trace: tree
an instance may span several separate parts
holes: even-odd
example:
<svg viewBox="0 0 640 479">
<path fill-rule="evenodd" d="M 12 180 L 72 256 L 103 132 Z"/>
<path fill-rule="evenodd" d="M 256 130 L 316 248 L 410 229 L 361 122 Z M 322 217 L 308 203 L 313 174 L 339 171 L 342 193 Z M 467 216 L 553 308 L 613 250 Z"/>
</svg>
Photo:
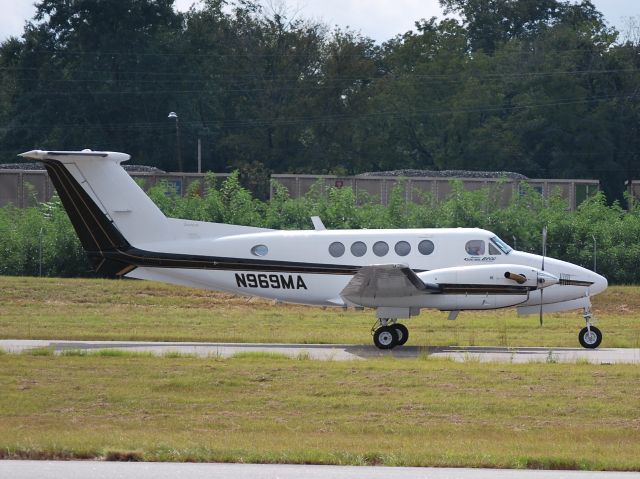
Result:
<svg viewBox="0 0 640 479">
<path fill-rule="evenodd" d="M 168 111 L 166 90 L 175 95 L 175 81 L 171 78 L 176 67 L 172 42 L 182 29 L 182 18 L 173 9 L 173 0 L 42 0 L 37 4 L 34 20 L 28 24 L 21 40 L 3 43 L 2 53 L 3 63 L 9 63 L 14 70 L 12 104 L 8 116 L 12 119 L 2 139 L 6 149 L 28 150 L 37 145 L 53 145 L 60 149 L 76 149 L 85 147 L 123 150 L 134 154 L 140 162 L 155 163 L 162 166 L 168 162 L 167 149 L 158 138 L 158 130 L 153 126 L 165 121 Z"/>
</svg>

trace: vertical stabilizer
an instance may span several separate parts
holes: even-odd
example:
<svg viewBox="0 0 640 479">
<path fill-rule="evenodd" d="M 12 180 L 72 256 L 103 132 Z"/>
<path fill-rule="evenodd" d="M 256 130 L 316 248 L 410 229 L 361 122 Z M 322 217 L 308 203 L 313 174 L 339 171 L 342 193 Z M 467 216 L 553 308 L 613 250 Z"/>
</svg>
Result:
<svg viewBox="0 0 640 479">
<path fill-rule="evenodd" d="M 119 164 L 131 158 L 127 154 L 114 152 L 80 151 L 49 151 L 35 150 L 19 155 L 43 162 L 58 193 L 85 248 L 89 251 L 120 247 L 127 244 L 139 247 L 144 244 L 172 239 L 167 218 Z"/>
</svg>

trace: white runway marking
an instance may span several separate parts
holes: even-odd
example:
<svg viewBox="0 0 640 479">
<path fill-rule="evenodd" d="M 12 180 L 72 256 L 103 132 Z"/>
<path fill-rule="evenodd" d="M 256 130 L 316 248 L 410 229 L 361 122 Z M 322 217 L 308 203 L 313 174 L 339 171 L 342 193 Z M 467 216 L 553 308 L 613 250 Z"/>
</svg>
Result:
<svg viewBox="0 0 640 479">
<path fill-rule="evenodd" d="M 373 346 L 357 345 L 336 345 L 220 343 L 182 342 L 101 341 L 43 340 L 0 340 L 0 349 L 16 353 L 35 348 L 52 348 L 56 353 L 65 350 L 95 351 L 105 349 L 114 349 L 139 352 L 148 352 L 158 355 L 177 353 L 202 357 L 231 357 L 239 353 L 250 352 L 264 352 L 285 355 L 294 358 L 306 358 L 318 360 L 357 360 L 380 357 L 391 356 L 398 358 L 413 358 L 422 357 L 445 358 L 461 362 L 493 362 L 516 363 L 547 362 L 588 362 L 592 364 L 604 364 L 627 363 L 640 364 L 640 348 L 603 348 L 592 350 L 581 348 L 507 347 L 430 347 L 408 346 L 399 347 L 391 351 L 381 351 Z"/>
</svg>

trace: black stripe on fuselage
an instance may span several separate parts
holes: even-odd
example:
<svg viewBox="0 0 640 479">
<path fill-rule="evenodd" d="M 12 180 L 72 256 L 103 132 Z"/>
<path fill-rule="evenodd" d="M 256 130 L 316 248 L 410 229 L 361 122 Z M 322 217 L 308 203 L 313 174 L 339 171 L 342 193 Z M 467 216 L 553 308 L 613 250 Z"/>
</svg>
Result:
<svg viewBox="0 0 640 479">
<path fill-rule="evenodd" d="M 525 295 L 532 291 L 536 290 L 535 286 L 500 285 L 467 284 L 438 284 L 443 294 L 462 294 L 479 295 L 483 294 L 504 295 Z"/>
<path fill-rule="evenodd" d="M 280 273 L 352 275 L 358 272 L 361 266 L 264 260 L 155 252 L 139 249 L 131 246 L 112 221 L 94 201 L 65 166 L 58 160 L 48 158 L 42 160 L 66 210 L 77 234 L 96 271 L 111 276 L 122 276 L 137 267 L 199 269 L 237 271 L 276 272 Z M 440 285 L 443 293 L 450 294 L 525 294 L 537 288 L 520 286 L 464 285 Z M 565 285 L 590 286 L 591 282 L 564 279 L 559 283 Z M 411 270 L 417 274 L 423 270 Z"/>
<path fill-rule="evenodd" d="M 295 273 L 353 275 L 359 270 L 361 266 L 347 265 L 338 265 L 319 263 L 289 262 L 285 261 L 259 260 L 244 258 L 236 258 L 196 255 L 152 252 L 132 247 L 124 250 L 106 251 L 102 253 L 108 258 L 112 258 L 117 261 L 125 262 L 140 267 L 171 268 L 218 270 Z"/>
<path fill-rule="evenodd" d="M 45 159 L 43 163 L 77 234 L 83 247 L 93 266 L 95 271 L 108 276 L 114 276 L 129 264 L 121 261 L 107 258 L 106 251 L 116 251 L 132 247 L 111 221 L 77 181 L 66 167 L 59 160 Z"/>
<path fill-rule="evenodd" d="M 45 160 L 45 166 L 54 185 L 85 250 L 89 252 L 98 252 L 115 248 L 125 248 L 130 246 L 124 237 L 110 220 L 81 186 L 65 166 L 57 160 Z"/>
<path fill-rule="evenodd" d="M 46 158 L 43 162 L 66 210 L 77 234 L 96 271 L 112 276 L 124 275 L 132 270 L 129 266 L 140 267 L 173 268 L 219 270 L 252 271 L 297 273 L 353 275 L 358 271 L 359 266 L 249 259 L 155 252 L 139 249 L 131 246 L 113 223 L 60 161 Z"/>
</svg>

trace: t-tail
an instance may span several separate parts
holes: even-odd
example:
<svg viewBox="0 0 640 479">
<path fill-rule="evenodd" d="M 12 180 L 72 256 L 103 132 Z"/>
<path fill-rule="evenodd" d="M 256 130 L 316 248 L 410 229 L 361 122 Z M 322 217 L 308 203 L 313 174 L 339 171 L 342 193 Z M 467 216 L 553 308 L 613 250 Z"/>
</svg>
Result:
<svg viewBox="0 0 640 479">
<path fill-rule="evenodd" d="M 43 162 L 77 234 L 95 270 L 104 276 L 123 276 L 137 267 L 145 266 L 156 267 L 202 267 L 204 262 L 210 262 L 210 258 L 190 257 L 189 265 L 178 255 L 167 252 L 167 245 L 188 237 L 183 220 L 167 218 L 155 204 L 119 164 L 130 159 L 129 154 L 86 150 L 80 151 L 52 151 L 32 150 L 19 156 Z M 256 231 L 256 228 L 210 223 L 191 222 L 200 223 L 210 237 Z"/>
</svg>

